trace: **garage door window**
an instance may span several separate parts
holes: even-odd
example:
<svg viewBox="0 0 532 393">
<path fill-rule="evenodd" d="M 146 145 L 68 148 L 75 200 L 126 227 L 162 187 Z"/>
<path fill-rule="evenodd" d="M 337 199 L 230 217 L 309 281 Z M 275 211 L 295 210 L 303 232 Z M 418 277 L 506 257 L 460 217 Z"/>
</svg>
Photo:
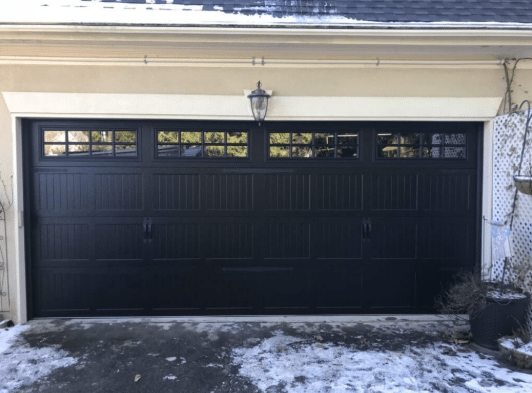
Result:
<svg viewBox="0 0 532 393">
<path fill-rule="evenodd" d="M 123 157 L 128 158 L 137 157 L 137 130 L 57 130 L 43 129 L 43 153 L 44 157 L 96 158 L 118 158 Z"/>
<path fill-rule="evenodd" d="M 332 159 L 337 158 L 358 159 L 359 155 L 359 133 L 347 132 L 269 132 L 269 157 L 276 159 Z"/>
<path fill-rule="evenodd" d="M 391 133 L 377 133 L 377 157 L 381 159 L 466 159 L 466 133 L 441 133 L 419 132 L 409 133 L 399 132 Z"/>
<path fill-rule="evenodd" d="M 225 131 L 189 130 L 157 130 L 157 157 L 178 158 L 248 158 L 248 131 Z"/>
</svg>

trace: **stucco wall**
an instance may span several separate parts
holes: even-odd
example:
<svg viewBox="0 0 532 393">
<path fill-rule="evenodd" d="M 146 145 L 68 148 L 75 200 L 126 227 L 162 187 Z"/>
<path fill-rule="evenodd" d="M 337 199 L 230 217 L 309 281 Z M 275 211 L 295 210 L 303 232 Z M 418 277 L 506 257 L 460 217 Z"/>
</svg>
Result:
<svg viewBox="0 0 532 393">
<path fill-rule="evenodd" d="M 258 79 L 264 82 L 264 88 L 271 89 L 279 96 L 397 96 L 459 97 L 502 96 L 505 89 L 503 66 L 455 67 L 435 66 L 428 68 L 412 65 L 400 67 L 384 65 L 350 66 L 340 66 L 330 65 L 289 67 L 253 65 L 228 67 L 200 67 L 143 65 L 126 67 L 111 66 L 27 65 L 0 66 L 0 91 L 94 92 L 107 93 L 147 93 L 241 95 L 244 89 L 253 89 Z M 532 70 L 518 70 L 519 83 L 524 83 L 532 77 Z"/>
<path fill-rule="evenodd" d="M 211 65 L 189 65 L 176 63 L 172 65 L 143 64 L 118 66 L 104 62 L 92 65 L 66 64 L 48 65 L 13 63 L 0 65 L 0 92 L 120 93 L 127 94 L 178 94 L 240 96 L 245 102 L 244 89 L 252 90 L 260 78 L 265 89 L 273 90 L 273 101 L 279 97 L 503 97 L 506 89 L 503 67 L 494 61 L 490 64 L 469 65 L 421 64 L 393 65 L 384 61 L 380 64 L 320 64 L 281 65 L 249 65 L 227 63 L 219 66 Z M 10 312 L 3 315 L 20 323 L 25 317 L 18 312 L 22 295 L 16 295 L 20 290 L 16 267 L 17 257 L 16 231 L 16 212 L 13 208 L 8 214 L 8 237 Z M 13 152 L 15 151 L 12 119 L 5 102 L 0 95 L 0 169 L 2 177 L 6 182 L 15 173 Z M 528 97 L 528 90 L 532 88 L 532 70 L 525 66 L 515 73 L 513 102 L 519 102 Z M 16 187 L 21 188 L 20 180 Z"/>
</svg>

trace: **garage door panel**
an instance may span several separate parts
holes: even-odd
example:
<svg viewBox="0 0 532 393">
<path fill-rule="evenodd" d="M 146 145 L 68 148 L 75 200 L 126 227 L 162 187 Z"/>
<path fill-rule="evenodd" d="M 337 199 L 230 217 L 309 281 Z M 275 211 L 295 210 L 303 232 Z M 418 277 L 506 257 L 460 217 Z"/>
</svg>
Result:
<svg viewBox="0 0 532 393">
<path fill-rule="evenodd" d="M 133 260 L 142 260 L 144 257 L 144 245 L 143 247 L 144 237 L 142 223 L 139 218 L 138 223 L 102 223 L 94 225 L 96 234 L 94 241 L 95 241 L 96 259 L 107 260 L 122 260 L 126 259 Z"/>
<path fill-rule="evenodd" d="M 178 268 L 174 266 L 161 269 L 154 269 L 149 276 L 149 282 L 148 286 L 150 298 L 149 303 L 154 311 L 168 312 L 187 313 L 200 310 L 205 304 L 205 294 L 201 269 L 192 265 L 186 265 L 180 264 Z"/>
<path fill-rule="evenodd" d="M 389 169 L 383 173 L 375 174 L 371 175 L 371 210 L 399 211 L 416 211 L 419 207 L 419 175 L 410 173 L 403 173 L 391 174 L 385 172 L 394 171 L 393 169 Z"/>
<path fill-rule="evenodd" d="M 423 189 L 423 210 L 440 214 L 459 213 L 474 216 L 476 212 L 476 191 L 477 183 L 475 174 L 466 173 L 462 173 L 455 171 L 455 173 L 447 173 L 429 174 L 424 176 Z"/>
<path fill-rule="evenodd" d="M 362 251 L 363 243 L 361 222 L 360 218 L 349 220 L 327 220 L 327 223 L 319 222 L 316 223 L 316 233 L 314 241 L 312 243 L 315 250 L 315 255 L 317 259 L 351 259 L 360 260 L 362 257 Z"/>
<path fill-rule="evenodd" d="M 95 285 L 97 290 L 96 305 L 96 310 L 136 310 L 140 311 L 145 309 L 147 305 L 146 273 L 141 270 L 135 269 L 102 269 L 94 273 Z"/>
<path fill-rule="evenodd" d="M 371 309 L 416 308 L 416 295 L 417 291 L 416 274 L 415 266 L 403 263 L 399 266 L 391 267 L 388 265 L 377 265 L 364 269 L 363 293 L 367 306 Z"/>
<path fill-rule="evenodd" d="M 369 234 L 369 258 L 377 260 L 395 260 L 414 259 L 418 258 L 418 250 L 419 246 L 418 237 L 418 224 L 416 220 L 404 218 L 382 219 L 373 218 L 368 228 Z"/>
<path fill-rule="evenodd" d="M 296 313 L 305 310 L 309 310 L 314 302 L 314 297 L 311 290 L 311 274 L 307 268 L 298 264 L 292 264 L 291 267 L 277 271 L 267 272 L 263 274 L 263 280 L 264 284 L 262 292 L 262 296 L 264 304 L 264 308 L 266 312 L 279 312 L 284 313 L 289 311 L 286 310 L 291 310 Z"/>
<path fill-rule="evenodd" d="M 152 225 L 153 234 L 152 239 L 153 259 L 160 261 L 169 260 L 196 259 L 200 259 L 201 239 L 201 228 L 199 223 L 161 223 L 156 220 Z"/>
<path fill-rule="evenodd" d="M 33 182 L 34 186 L 33 195 L 34 200 L 33 207 L 42 214 L 71 213 L 75 211 L 86 211 L 90 209 L 89 200 L 89 175 L 86 173 L 44 173 L 40 172 L 34 174 Z"/>
<path fill-rule="evenodd" d="M 88 261 L 90 257 L 90 247 L 88 242 L 89 236 L 89 225 L 81 223 L 56 223 L 39 224 L 34 232 L 34 251 L 37 263 L 35 265 L 45 265 L 47 261 L 66 261 L 77 260 Z"/>
<path fill-rule="evenodd" d="M 444 261 L 448 264 L 470 264 L 474 259 L 472 252 L 473 248 L 471 242 L 475 240 L 474 232 L 475 224 L 474 220 L 468 219 L 457 219 L 435 218 L 430 220 L 426 220 L 420 227 L 420 243 L 423 245 L 420 257 L 424 259 L 436 259 Z"/>
<path fill-rule="evenodd" d="M 201 186 L 199 174 L 181 174 L 155 173 L 152 178 L 153 192 L 152 206 L 154 210 L 161 211 L 195 211 L 201 209 L 201 201 L 200 194 Z"/>
<path fill-rule="evenodd" d="M 309 222 L 278 221 L 280 222 L 269 222 L 265 224 L 264 237 L 263 245 L 264 255 L 265 259 L 310 259 L 310 249 L 311 243 L 310 239 L 311 231 L 310 233 L 311 226 Z"/>
<path fill-rule="evenodd" d="M 309 210 L 311 206 L 311 176 L 308 174 L 269 174 L 263 176 L 266 193 L 266 209 L 271 210 Z"/>
<path fill-rule="evenodd" d="M 128 173 L 96 173 L 94 176 L 94 188 L 93 192 L 95 207 L 96 210 L 144 210 L 144 182 L 142 174 Z"/>
<path fill-rule="evenodd" d="M 47 269 L 34 272 L 36 283 L 34 295 L 36 300 L 36 304 L 43 316 L 48 315 L 57 315 L 57 313 L 65 313 L 73 315 L 89 313 L 94 305 L 95 290 L 93 276 L 83 271 L 68 269 Z"/>
<path fill-rule="evenodd" d="M 254 256 L 254 225 L 249 222 L 218 222 L 220 223 L 204 224 L 202 231 L 204 235 L 201 246 L 204 250 L 206 259 L 252 259 Z"/>
<path fill-rule="evenodd" d="M 363 203 L 364 197 L 364 174 L 338 174 L 336 171 L 331 173 L 319 174 L 316 175 L 316 210 L 335 211 L 339 210 L 356 211 L 361 211 L 364 207 Z"/>
<path fill-rule="evenodd" d="M 229 267 L 222 267 L 219 265 L 214 268 L 211 268 L 209 273 L 203 273 L 202 286 L 204 292 L 206 308 L 212 310 L 233 310 L 233 312 L 243 312 L 247 313 L 261 306 L 261 299 L 262 295 L 261 290 L 263 282 L 262 274 L 246 268 L 240 269 L 233 263 L 228 261 Z"/>
<path fill-rule="evenodd" d="M 206 191 L 206 205 L 207 210 L 233 210 L 237 211 L 242 210 L 244 211 L 253 210 L 254 206 L 254 175 L 238 174 L 239 175 L 229 174 L 210 174 L 205 175 Z"/>
<path fill-rule="evenodd" d="M 318 309 L 323 309 L 323 312 L 331 312 L 343 308 L 350 310 L 352 312 L 359 312 L 363 305 L 362 290 L 362 269 L 354 263 L 341 262 L 337 261 L 323 261 L 318 265 L 315 276 L 316 284 L 316 304 Z"/>
</svg>

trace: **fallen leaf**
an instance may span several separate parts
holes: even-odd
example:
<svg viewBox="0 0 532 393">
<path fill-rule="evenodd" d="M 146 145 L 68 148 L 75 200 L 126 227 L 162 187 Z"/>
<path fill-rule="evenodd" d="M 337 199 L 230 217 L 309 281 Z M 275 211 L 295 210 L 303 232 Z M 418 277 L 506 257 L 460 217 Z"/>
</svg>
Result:
<svg viewBox="0 0 532 393">
<path fill-rule="evenodd" d="M 140 374 L 136 374 L 134 378 L 134 382 L 138 382 L 141 378 L 141 375 Z"/>
</svg>

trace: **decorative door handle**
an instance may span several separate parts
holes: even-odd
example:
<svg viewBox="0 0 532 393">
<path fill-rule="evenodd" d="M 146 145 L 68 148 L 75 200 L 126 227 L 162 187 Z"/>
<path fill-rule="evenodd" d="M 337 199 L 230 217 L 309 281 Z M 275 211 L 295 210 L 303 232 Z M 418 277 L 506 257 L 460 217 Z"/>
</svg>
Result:
<svg viewBox="0 0 532 393">
<path fill-rule="evenodd" d="M 153 222 L 151 218 L 144 218 L 143 223 L 143 241 L 144 243 L 148 242 L 151 243 L 153 236 L 152 230 L 152 226 Z"/>
<path fill-rule="evenodd" d="M 153 222 L 151 218 L 150 218 L 147 223 L 147 224 L 148 242 L 151 243 L 152 241 L 153 236 L 152 227 Z"/>
<path fill-rule="evenodd" d="M 365 242 L 367 241 L 367 235 L 368 237 L 367 230 L 367 223 L 366 218 L 363 218 L 361 223 L 362 229 L 362 241 Z"/>
<path fill-rule="evenodd" d="M 143 242 L 146 243 L 148 239 L 148 219 L 146 218 L 144 218 L 143 223 Z"/>
<path fill-rule="evenodd" d="M 366 230 L 367 240 L 370 241 L 371 241 L 371 235 L 372 229 L 371 220 L 372 219 L 368 218 L 367 223 L 367 232 Z"/>
</svg>

